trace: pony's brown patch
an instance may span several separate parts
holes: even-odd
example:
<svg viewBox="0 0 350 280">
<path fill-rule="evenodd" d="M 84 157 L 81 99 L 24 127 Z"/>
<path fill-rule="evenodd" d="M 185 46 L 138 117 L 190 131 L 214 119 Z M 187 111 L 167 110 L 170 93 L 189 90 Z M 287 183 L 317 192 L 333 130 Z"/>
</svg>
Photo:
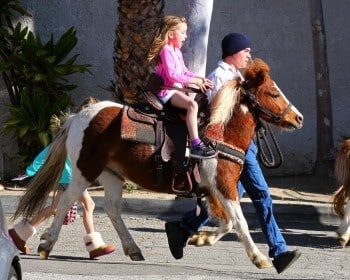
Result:
<svg viewBox="0 0 350 280">
<path fill-rule="evenodd" d="M 223 141 L 223 126 L 221 124 L 217 123 L 218 124 L 209 125 L 206 131 L 206 136 L 210 138 L 210 139 L 214 139 L 219 141 Z"/>
<path fill-rule="evenodd" d="M 121 120 L 120 116 L 121 108 L 112 106 L 101 109 L 97 115 L 90 121 L 89 126 L 85 129 L 84 134 L 81 151 L 77 163 L 77 167 L 81 170 L 82 174 L 89 182 L 93 182 L 100 174 L 110 160 L 114 153 L 112 151 L 118 150 L 117 145 L 120 134 L 120 128 Z"/>
<path fill-rule="evenodd" d="M 236 186 L 237 183 L 239 179 L 241 167 L 239 164 L 226 160 L 222 159 L 218 161 L 217 170 L 217 187 L 218 189 L 222 194 L 224 198 L 234 200 L 238 199 L 238 192 Z"/>
<path fill-rule="evenodd" d="M 209 196 L 207 200 L 211 211 L 211 214 L 215 216 L 225 220 L 227 224 L 229 222 L 230 218 L 224 207 L 221 203 L 217 196 Z"/>
</svg>

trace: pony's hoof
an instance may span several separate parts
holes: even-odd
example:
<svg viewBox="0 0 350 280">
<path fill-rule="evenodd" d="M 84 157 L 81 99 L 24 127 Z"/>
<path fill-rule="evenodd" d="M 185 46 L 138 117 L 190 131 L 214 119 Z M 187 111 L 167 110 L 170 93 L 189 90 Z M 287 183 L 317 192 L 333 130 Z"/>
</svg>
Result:
<svg viewBox="0 0 350 280">
<path fill-rule="evenodd" d="M 272 264 L 265 255 L 261 254 L 260 256 L 258 255 L 257 255 L 253 258 L 252 259 L 253 264 L 258 268 L 261 269 L 269 268 L 272 267 Z"/>
<path fill-rule="evenodd" d="M 255 263 L 256 267 L 260 269 L 264 269 L 272 267 L 271 261 L 270 263 L 268 260 L 263 260 L 258 263 Z"/>
<path fill-rule="evenodd" d="M 347 244 L 349 240 L 349 239 L 341 237 L 338 238 L 338 239 L 341 246 L 342 247 L 344 248 Z"/>
<path fill-rule="evenodd" d="M 134 254 L 130 254 L 129 256 L 132 261 L 143 261 L 145 260 L 142 254 L 140 253 L 132 253 Z"/>
<path fill-rule="evenodd" d="M 216 242 L 212 240 L 215 239 L 215 236 L 213 236 L 213 232 L 205 231 L 201 231 L 196 234 L 192 235 L 188 242 L 189 245 L 193 245 L 197 247 L 207 246 L 211 246 Z"/>
<path fill-rule="evenodd" d="M 199 235 L 194 235 L 191 237 L 190 238 L 188 242 L 188 245 L 192 245 L 197 246 L 199 237 Z"/>
<path fill-rule="evenodd" d="M 44 248 L 40 245 L 39 246 L 37 251 L 39 255 L 39 258 L 42 260 L 47 260 L 49 256 L 50 251 Z"/>
<path fill-rule="evenodd" d="M 342 234 L 338 232 L 337 231 L 338 239 L 338 240 L 341 246 L 342 247 L 344 248 L 347 244 L 349 240 L 350 236 L 350 234 Z"/>
</svg>

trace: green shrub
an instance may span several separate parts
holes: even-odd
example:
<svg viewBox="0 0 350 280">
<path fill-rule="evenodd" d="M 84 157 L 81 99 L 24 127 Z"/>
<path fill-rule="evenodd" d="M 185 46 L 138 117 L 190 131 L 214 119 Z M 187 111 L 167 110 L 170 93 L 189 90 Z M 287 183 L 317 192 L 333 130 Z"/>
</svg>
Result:
<svg viewBox="0 0 350 280">
<path fill-rule="evenodd" d="M 21 159 L 25 167 L 42 149 L 50 143 L 52 136 L 50 129 L 50 120 L 52 115 L 65 111 L 71 102 L 70 92 L 78 86 L 68 82 L 67 77 L 72 74 L 88 72 L 89 64 L 76 64 L 78 54 L 70 55 L 77 43 L 76 31 L 73 27 L 68 30 L 55 42 L 53 34 L 47 42 L 43 43 L 39 35 L 35 35 L 20 23 L 14 27 L 10 24 L 0 26 L 0 72 L 7 88 L 10 100 L 9 109 L 10 117 L 4 122 L 4 132 L 13 134 L 17 141 Z M 5 9 L 0 9 L 1 13 L 6 11 L 6 15 L 12 14 Z M 8 5 L 19 1 L 5 1 Z M 3 14 L 0 18 L 6 18 Z"/>
</svg>

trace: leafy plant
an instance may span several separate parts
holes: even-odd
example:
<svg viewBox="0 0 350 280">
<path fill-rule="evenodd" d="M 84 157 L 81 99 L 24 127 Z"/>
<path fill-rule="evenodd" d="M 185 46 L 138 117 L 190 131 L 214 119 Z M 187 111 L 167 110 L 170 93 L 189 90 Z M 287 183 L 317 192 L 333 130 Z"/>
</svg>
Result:
<svg viewBox="0 0 350 280">
<path fill-rule="evenodd" d="M 77 43 L 76 31 L 73 27 L 68 30 L 55 42 L 52 34 L 47 42 L 43 43 L 39 35 L 34 35 L 27 27 L 23 27 L 20 22 L 14 27 L 10 24 L 0 27 L 0 72 L 8 90 L 11 104 L 9 106 L 10 117 L 4 122 L 4 132 L 13 133 L 17 140 L 20 154 L 24 165 L 30 162 L 41 149 L 51 142 L 50 120 L 51 116 L 66 110 L 71 101 L 70 91 L 76 88 L 75 84 L 69 83 L 67 76 L 77 73 L 87 72 L 90 65 L 76 63 L 78 54 L 69 56 Z M 14 1 L 4 1 L 12 5 Z"/>
<path fill-rule="evenodd" d="M 14 27 L 12 21 L 17 15 L 31 17 L 31 14 L 24 10 L 21 6 L 19 0 L 0 0 L 0 62 L 5 62 L 11 59 L 11 57 L 13 50 L 7 41 L 6 35 L 10 32 L 14 32 Z M 14 104 L 16 101 L 16 95 L 18 95 L 18 87 L 14 86 L 10 79 L 16 74 L 12 72 L 8 73 L 4 71 L 0 73 L 4 82 L 8 91 L 11 103 Z M 22 36 L 19 37 L 24 39 L 28 29 L 22 31 Z M 19 46 L 19 43 L 15 44 Z"/>
</svg>

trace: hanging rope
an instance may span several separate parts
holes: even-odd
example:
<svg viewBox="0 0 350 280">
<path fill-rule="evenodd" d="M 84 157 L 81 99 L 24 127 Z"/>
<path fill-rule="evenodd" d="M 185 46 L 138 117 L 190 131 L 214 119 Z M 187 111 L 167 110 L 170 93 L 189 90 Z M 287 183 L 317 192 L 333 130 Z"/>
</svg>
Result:
<svg viewBox="0 0 350 280">
<path fill-rule="evenodd" d="M 258 127 L 256 134 L 256 141 L 258 149 L 258 157 L 262 165 L 270 169 L 274 168 L 278 168 L 283 162 L 283 156 L 279 146 L 275 137 L 269 125 L 260 119 Z M 275 152 L 273 150 L 268 139 L 269 135 L 272 140 L 274 146 Z M 279 157 L 276 162 L 276 156 Z"/>
</svg>

